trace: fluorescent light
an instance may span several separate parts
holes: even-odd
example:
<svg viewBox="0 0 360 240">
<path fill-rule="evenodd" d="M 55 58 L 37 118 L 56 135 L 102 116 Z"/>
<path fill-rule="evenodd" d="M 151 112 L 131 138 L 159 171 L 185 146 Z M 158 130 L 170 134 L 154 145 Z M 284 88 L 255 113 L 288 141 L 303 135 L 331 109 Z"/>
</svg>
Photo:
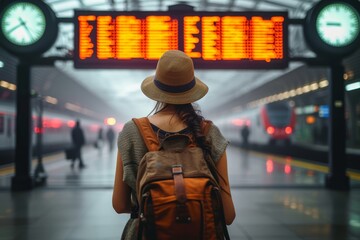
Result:
<svg viewBox="0 0 360 240">
<path fill-rule="evenodd" d="M 297 95 L 299 95 L 303 94 L 303 91 L 301 87 L 300 87 L 295 90 Z"/>
<path fill-rule="evenodd" d="M 304 85 L 302 88 L 303 93 L 306 93 L 310 91 L 310 86 L 308 85 Z"/>
<path fill-rule="evenodd" d="M 313 82 L 310 86 L 310 89 L 313 91 L 317 90 L 319 87 L 319 85 L 316 81 L 314 84 Z"/>
<path fill-rule="evenodd" d="M 322 88 L 327 87 L 329 84 L 327 79 L 324 79 L 319 82 L 319 87 Z"/>
<path fill-rule="evenodd" d="M 297 90 L 293 89 L 291 90 L 290 91 L 290 96 L 293 97 L 297 95 L 296 91 Z"/>
<path fill-rule="evenodd" d="M 4 66 L 4 62 L 0 60 L 0 68 L 3 68 Z"/>
<path fill-rule="evenodd" d="M 10 83 L 8 87 L 9 90 L 14 91 L 16 90 L 16 86 L 17 85 L 13 84 Z"/>
<path fill-rule="evenodd" d="M 55 105 L 56 103 L 57 105 L 58 101 L 56 98 L 48 96 L 47 96 L 44 98 L 46 102 L 50 103 Z"/>
<path fill-rule="evenodd" d="M 77 105 L 70 103 L 65 103 L 65 108 L 69 110 L 77 112 L 81 112 L 81 107 Z"/>
<path fill-rule="evenodd" d="M 285 99 L 286 99 L 290 97 L 289 91 L 285 91 L 284 93 L 283 91 L 283 95 Z"/>
<path fill-rule="evenodd" d="M 16 89 L 16 85 L 3 80 L 1 80 L 0 83 L 0 87 L 6 88 L 12 91 L 15 91 Z"/>
<path fill-rule="evenodd" d="M 360 88 L 360 82 L 354 82 L 356 83 L 352 83 L 345 86 L 347 87 L 345 87 L 347 91 L 350 91 L 355 90 Z"/>
<path fill-rule="evenodd" d="M 8 88 L 10 83 L 6 81 L 0 81 L 0 86 L 4 88 Z"/>
</svg>

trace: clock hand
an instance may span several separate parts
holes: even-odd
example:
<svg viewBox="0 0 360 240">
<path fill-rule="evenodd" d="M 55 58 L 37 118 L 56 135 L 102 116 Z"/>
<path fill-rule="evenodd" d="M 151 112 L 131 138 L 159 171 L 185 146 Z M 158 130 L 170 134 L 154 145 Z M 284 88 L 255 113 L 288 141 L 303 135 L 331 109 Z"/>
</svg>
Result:
<svg viewBox="0 0 360 240">
<path fill-rule="evenodd" d="M 34 40 L 33 36 L 31 32 L 27 26 L 26 23 L 24 26 L 26 31 L 27 31 L 31 39 Z"/>
<path fill-rule="evenodd" d="M 339 26 L 340 28 L 341 24 L 342 23 L 336 22 L 327 22 L 326 25 L 329 26 Z"/>
<path fill-rule="evenodd" d="M 34 40 L 34 38 L 31 32 L 24 21 L 23 22 L 22 18 L 19 18 L 19 20 L 21 23 L 21 25 L 23 25 L 25 29 L 28 33 L 31 39 Z"/>
<path fill-rule="evenodd" d="M 24 24 L 22 23 L 21 23 L 17 25 L 12 28 L 5 33 L 9 34 Z"/>
<path fill-rule="evenodd" d="M 21 17 L 18 18 L 18 19 L 22 25 L 25 25 L 25 23 Z"/>
</svg>

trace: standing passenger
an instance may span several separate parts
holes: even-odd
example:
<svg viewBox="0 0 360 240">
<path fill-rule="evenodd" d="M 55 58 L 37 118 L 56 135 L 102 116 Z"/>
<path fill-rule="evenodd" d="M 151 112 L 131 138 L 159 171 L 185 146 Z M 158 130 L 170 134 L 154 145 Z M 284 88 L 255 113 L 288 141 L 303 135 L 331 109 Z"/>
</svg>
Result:
<svg viewBox="0 0 360 240">
<path fill-rule="evenodd" d="M 249 127 L 245 124 L 242 128 L 241 130 L 242 142 L 243 146 L 247 147 L 248 145 L 248 140 L 250 132 L 250 131 Z"/>
<path fill-rule="evenodd" d="M 219 182 L 221 189 L 221 197 L 223 202 L 225 219 L 226 224 L 230 225 L 233 221 L 235 217 L 235 212 L 228 179 L 226 149 L 228 143 L 224 138 L 217 127 L 211 123 L 206 139 L 201 130 L 201 125 L 204 120 L 199 111 L 194 108 L 193 103 L 206 95 L 208 88 L 204 83 L 194 76 L 194 68 L 192 60 L 183 52 L 176 50 L 171 50 L 164 53 L 158 62 L 155 75 L 145 79 L 141 85 L 141 89 L 146 96 L 153 100 L 157 101 L 153 115 L 148 116 L 151 127 L 160 139 L 164 136 L 175 133 L 188 133 L 192 135 L 196 145 L 205 151 L 210 154 L 211 158 L 214 162 L 219 176 Z M 119 133 L 117 162 L 112 202 L 114 210 L 118 213 L 132 213 L 130 218 L 123 232 L 123 239 L 137 239 L 136 227 L 139 220 L 137 215 L 132 211 L 135 207 L 136 202 L 132 196 L 137 196 L 136 189 L 136 180 L 139 162 L 147 151 L 147 149 L 137 127 L 133 121 L 128 121 L 125 125 L 120 135 Z M 173 239 L 177 238 L 173 235 Z"/>
<path fill-rule="evenodd" d="M 83 162 L 81 151 L 82 146 L 85 144 L 85 138 L 84 133 L 81 127 L 80 126 L 80 122 L 81 121 L 77 120 L 76 125 L 72 130 L 71 134 L 72 140 L 73 145 L 75 153 L 75 158 L 72 159 L 71 168 L 73 168 L 75 163 L 76 159 L 79 159 L 79 168 L 84 168 L 85 166 Z"/>
<path fill-rule="evenodd" d="M 106 135 L 107 133 L 107 138 L 109 146 L 109 151 L 112 152 L 114 148 L 115 138 L 115 131 L 111 128 L 113 127 L 109 127 L 107 132 Z"/>
<path fill-rule="evenodd" d="M 98 136 L 97 140 L 95 144 L 96 148 L 98 148 L 100 155 L 102 152 L 102 148 L 104 143 L 103 128 L 100 127 L 98 132 Z"/>
</svg>

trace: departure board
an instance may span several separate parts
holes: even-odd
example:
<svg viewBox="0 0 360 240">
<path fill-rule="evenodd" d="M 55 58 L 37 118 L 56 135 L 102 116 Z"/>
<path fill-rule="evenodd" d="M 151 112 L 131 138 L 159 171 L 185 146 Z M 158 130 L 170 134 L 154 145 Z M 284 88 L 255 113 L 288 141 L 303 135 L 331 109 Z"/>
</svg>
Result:
<svg viewBox="0 0 360 240">
<path fill-rule="evenodd" d="M 287 36 L 287 12 L 185 12 L 181 11 L 167 12 L 141 12 L 75 11 L 74 64 L 76 68 L 113 68 L 117 69 L 136 68 L 142 69 L 155 68 L 157 61 L 166 50 L 178 49 L 183 51 L 192 58 L 196 69 L 273 69 L 286 68 L 288 64 L 287 51 L 288 47 Z"/>
</svg>

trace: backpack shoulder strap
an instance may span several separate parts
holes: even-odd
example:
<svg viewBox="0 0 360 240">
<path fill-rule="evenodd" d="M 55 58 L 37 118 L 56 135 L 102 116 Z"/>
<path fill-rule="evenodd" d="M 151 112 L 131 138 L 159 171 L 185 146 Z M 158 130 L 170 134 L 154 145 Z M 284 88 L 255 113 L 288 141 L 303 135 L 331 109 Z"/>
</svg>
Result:
<svg viewBox="0 0 360 240">
<path fill-rule="evenodd" d="M 139 130 L 140 133 L 145 143 L 148 150 L 149 151 L 157 151 L 159 148 L 159 142 L 158 138 L 154 132 L 150 123 L 150 122 L 147 117 L 142 117 L 144 118 L 134 118 L 132 119 L 135 124 Z"/>
</svg>

